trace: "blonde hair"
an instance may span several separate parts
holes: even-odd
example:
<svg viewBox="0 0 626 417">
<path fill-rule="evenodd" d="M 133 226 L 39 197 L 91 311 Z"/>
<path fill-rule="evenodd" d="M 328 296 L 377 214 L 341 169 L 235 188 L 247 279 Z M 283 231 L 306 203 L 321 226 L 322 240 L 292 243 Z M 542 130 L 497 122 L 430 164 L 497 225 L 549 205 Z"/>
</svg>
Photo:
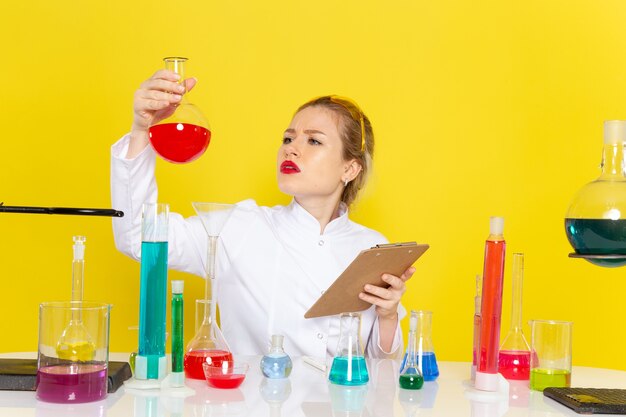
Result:
<svg viewBox="0 0 626 417">
<path fill-rule="evenodd" d="M 372 169 L 374 145 L 374 136 L 370 121 L 357 104 L 350 99 L 331 95 L 332 96 L 324 96 L 313 99 L 299 107 L 296 113 L 308 107 L 321 107 L 331 111 L 338 117 L 339 132 L 343 147 L 343 157 L 344 161 L 355 160 L 361 165 L 361 170 L 357 176 L 345 186 L 340 200 L 349 207 L 356 199 L 360 190 L 365 186 L 368 176 Z"/>
</svg>

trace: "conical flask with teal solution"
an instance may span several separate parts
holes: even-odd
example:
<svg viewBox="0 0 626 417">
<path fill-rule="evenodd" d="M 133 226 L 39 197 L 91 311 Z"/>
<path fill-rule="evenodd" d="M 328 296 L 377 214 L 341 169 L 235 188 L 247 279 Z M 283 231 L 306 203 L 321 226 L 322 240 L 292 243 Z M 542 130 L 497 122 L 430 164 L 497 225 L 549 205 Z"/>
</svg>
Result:
<svg viewBox="0 0 626 417">
<path fill-rule="evenodd" d="M 360 313 L 342 313 L 340 317 L 340 333 L 338 345 L 336 353 L 333 359 L 329 375 L 329 381 L 334 384 L 355 386 L 356 385 L 365 385 L 369 380 L 369 376 L 362 348 L 360 342 L 360 331 L 361 317 Z"/>
</svg>

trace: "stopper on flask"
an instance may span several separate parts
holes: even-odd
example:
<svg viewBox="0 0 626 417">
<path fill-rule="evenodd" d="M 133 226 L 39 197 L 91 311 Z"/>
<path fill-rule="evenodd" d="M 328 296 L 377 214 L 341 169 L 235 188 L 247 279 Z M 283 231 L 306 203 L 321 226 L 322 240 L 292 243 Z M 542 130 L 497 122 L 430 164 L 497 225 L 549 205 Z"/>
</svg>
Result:
<svg viewBox="0 0 626 417">
<path fill-rule="evenodd" d="M 283 335 L 272 335 L 271 340 L 272 349 L 273 348 L 281 348 L 283 347 L 283 343 L 284 337 Z"/>
<path fill-rule="evenodd" d="M 504 219 L 505 218 L 497 216 L 494 216 L 490 217 L 490 234 L 495 235 L 503 235 Z"/>
<path fill-rule="evenodd" d="M 173 280 L 172 282 L 171 280 L 172 293 L 175 294 L 181 294 L 183 293 L 184 285 L 184 281 L 180 280 Z"/>
<path fill-rule="evenodd" d="M 604 144 L 619 144 L 626 141 L 626 121 L 617 120 L 604 121 Z"/>
</svg>

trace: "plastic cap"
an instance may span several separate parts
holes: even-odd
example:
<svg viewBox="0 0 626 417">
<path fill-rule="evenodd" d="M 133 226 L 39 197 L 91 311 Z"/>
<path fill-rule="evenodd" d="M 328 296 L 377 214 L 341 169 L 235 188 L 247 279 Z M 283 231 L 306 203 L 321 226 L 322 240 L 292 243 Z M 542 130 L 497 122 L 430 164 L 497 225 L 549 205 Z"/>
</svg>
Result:
<svg viewBox="0 0 626 417">
<path fill-rule="evenodd" d="M 283 342 L 284 336 L 282 335 L 272 335 L 271 340 L 272 347 L 278 347 L 282 348 L 283 346 Z"/>
<path fill-rule="evenodd" d="M 173 280 L 171 281 L 172 293 L 175 294 L 182 294 L 183 292 L 184 285 L 184 281 L 180 280 Z"/>
<path fill-rule="evenodd" d="M 626 121 L 617 120 L 604 121 L 604 144 L 617 144 L 621 143 L 626 142 Z"/>
<path fill-rule="evenodd" d="M 73 252 L 74 260 L 84 260 L 85 248 L 84 242 L 86 242 L 86 237 L 84 236 L 74 236 L 73 239 L 74 243 L 73 248 Z"/>
<path fill-rule="evenodd" d="M 490 218 L 490 234 L 495 235 L 502 235 L 503 233 L 504 221 L 504 217 L 493 216 L 491 217 Z"/>
</svg>

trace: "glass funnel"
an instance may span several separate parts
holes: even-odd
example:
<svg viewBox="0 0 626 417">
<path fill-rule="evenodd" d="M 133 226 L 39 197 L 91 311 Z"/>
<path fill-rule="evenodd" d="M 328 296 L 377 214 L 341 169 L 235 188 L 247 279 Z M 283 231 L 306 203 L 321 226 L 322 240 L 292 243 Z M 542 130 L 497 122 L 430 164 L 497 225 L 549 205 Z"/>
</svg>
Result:
<svg viewBox="0 0 626 417">
<path fill-rule="evenodd" d="M 208 121 L 198 107 L 189 102 L 185 93 L 179 104 L 172 108 L 173 113 L 149 128 L 149 138 L 154 149 L 163 159 L 175 163 L 185 163 L 193 161 L 198 158 L 207 150 L 211 137 L 211 133 Z M 165 69 L 170 70 L 180 75 L 180 84 L 185 88 L 185 63 L 188 58 L 178 57 L 164 57 Z"/>
<path fill-rule="evenodd" d="M 498 370 L 507 380 L 529 380 L 530 370 L 530 348 L 524 336 L 522 328 L 522 296 L 524 265 L 524 253 L 513 253 L 513 264 L 511 314 L 511 326 L 500 347 L 498 361 Z"/>
<path fill-rule="evenodd" d="M 604 143 L 601 167 L 602 171 L 598 178 L 582 187 L 572 201 L 566 214 L 565 225 L 567 237 L 575 252 L 571 257 L 581 257 L 596 265 L 608 267 L 614 267 L 626 265 L 626 176 L 624 156 L 624 148 L 626 144 L 626 121 L 613 120 L 604 122 Z"/>
<path fill-rule="evenodd" d="M 202 223 L 208 236 L 207 255 L 205 267 L 206 276 L 205 300 L 197 300 L 196 307 L 196 334 L 187 346 L 184 361 L 185 374 L 188 378 L 199 379 L 204 379 L 203 362 L 209 362 L 217 366 L 223 361 L 232 360 L 232 355 L 227 343 L 216 322 L 216 307 L 217 281 L 215 265 L 216 261 L 218 237 L 224 225 L 230 216 L 234 207 L 230 204 L 204 203 L 193 202 L 192 204 Z"/>
</svg>

